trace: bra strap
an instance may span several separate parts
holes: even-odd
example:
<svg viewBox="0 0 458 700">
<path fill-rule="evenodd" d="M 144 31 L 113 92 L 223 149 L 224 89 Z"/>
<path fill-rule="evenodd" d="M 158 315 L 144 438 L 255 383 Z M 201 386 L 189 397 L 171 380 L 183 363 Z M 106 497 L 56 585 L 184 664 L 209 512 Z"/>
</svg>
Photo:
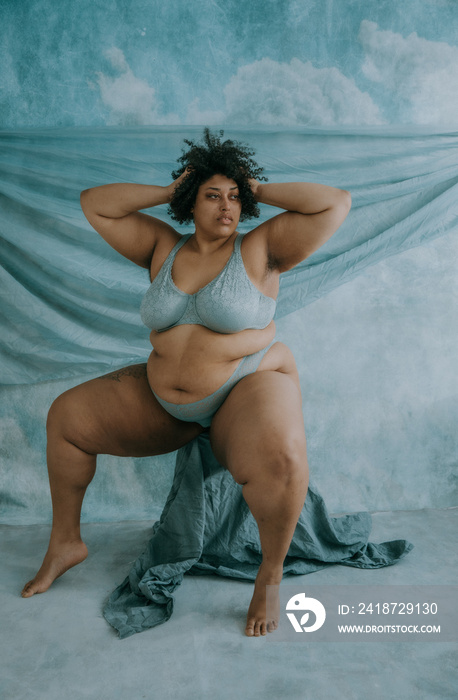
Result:
<svg viewBox="0 0 458 700">
<path fill-rule="evenodd" d="M 175 245 L 170 252 L 164 262 L 163 267 L 172 267 L 175 258 L 177 253 L 182 246 L 186 243 L 193 234 L 184 234 L 181 238 Z"/>
<path fill-rule="evenodd" d="M 236 252 L 240 253 L 241 249 L 241 244 L 243 240 L 245 234 L 238 234 L 234 242 L 234 252 Z"/>
</svg>

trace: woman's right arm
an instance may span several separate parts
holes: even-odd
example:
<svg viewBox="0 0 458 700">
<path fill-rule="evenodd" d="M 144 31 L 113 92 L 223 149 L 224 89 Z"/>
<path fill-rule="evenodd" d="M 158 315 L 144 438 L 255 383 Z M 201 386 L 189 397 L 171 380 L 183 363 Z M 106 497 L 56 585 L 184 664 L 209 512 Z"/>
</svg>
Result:
<svg viewBox="0 0 458 700">
<path fill-rule="evenodd" d="M 140 212 L 140 210 L 168 203 L 177 184 L 177 180 L 166 187 L 124 183 L 109 184 L 85 190 L 81 193 L 80 200 L 82 209 L 88 221 L 93 227 L 115 250 L 141 267 L 150 268 L 151 260 L 158 239 L 162 236 L 176 237 L 175 229 L 165 222 Z"/>
</svg>

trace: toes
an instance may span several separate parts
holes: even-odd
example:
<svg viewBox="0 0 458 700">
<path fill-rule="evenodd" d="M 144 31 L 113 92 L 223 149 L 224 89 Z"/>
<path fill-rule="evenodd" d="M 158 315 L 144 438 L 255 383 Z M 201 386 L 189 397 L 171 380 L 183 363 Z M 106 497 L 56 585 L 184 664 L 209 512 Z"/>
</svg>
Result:
<svg viewBox="0 0 458 700">
<path fill-rule="evenodd" d="M 270 632 L 268 633 L 275 631 L 277 628 L 277 621 L 275 620 L 270 620 L 267 624 L 267 632 Z"/>
<path fill-rule="evenodd" d="M 32 587 L 33 581 L 29 581 L 24 587 L 21 593 L 21 596 L 25 598 L 30 597 L 34 594 L 33 593 Z"/>
<path fill-rule="evenodd" d="M 245 632 L 247 636 L 255 636 L 257 637 L 263 634 L 261 630 L 262 622 L 254 618 L 249 618 L 247 623 Z"/>
<path fill-rule="evenodd" d="M 246 626 L 245 633 L 248 636 L 256 636 L 254 637 L 265 636 L 269 632 L 275 631 L 277 625 L 276 621 L 255 620 L 257 618 L 250 618 Z"/>
<path fill-rule="evenodd" d="M 255 620 L 253 619 L 249 619 L 251 620 L 248 620 L 245 631 L 245 634 L 248 636 L 254 636 L 254 632 Z"/>
<path fill-rule="evenodd" d="M 33 595 L 42 593 L 46 591 L 49 586 L 45 579 L 44 581 L 38 580 L 33 579 L 26 584 L 21 593 L 21 596 L 24 598 L 32 597 Z"/>
</svg>

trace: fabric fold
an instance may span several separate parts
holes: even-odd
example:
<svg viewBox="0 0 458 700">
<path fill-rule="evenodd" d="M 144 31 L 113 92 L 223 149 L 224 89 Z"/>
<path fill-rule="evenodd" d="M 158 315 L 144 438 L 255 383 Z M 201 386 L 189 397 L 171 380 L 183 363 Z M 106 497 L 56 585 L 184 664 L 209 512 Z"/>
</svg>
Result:
<svg viewBox="0 0 458 700">
<path fill-rule="evenodd" d="M 141 300 L 149 285 L 148 274 L 110 248 L 93 230 L 78 207 L 81 190 L 110 182 L 148 182 L 162 185 L 169 181 L 183 138 L 201 135 L 201 127 L 121 127 L 0 132 L 0 260 L 2 307 L 0 318 L 0 382 L 7 384 L 25 384 L 104 372 L 147 360 L 151 347 L 139 313 Z M 304 181 L 319 182 L 350 190 L 353 206 L 345 222 L 326 244 L 293 269 L 281 274 L 276 319 L 306 306 L 361 273 L 367 267 L 413 247 L 423 245 L 456 229 L 458 178 L 458 133 L 397 127 L 365 129 L 316 129 L 304 127 L 280 130 L 266 127 L 253 130 L 229 129 L 226 135 L 252 145 L 270 182 Z M 241 224 L 241 234 L 281 211 L 261 204 L 261 218 Z M 170 222 L 166 205 L 154 208 L 154 216 Z"/>
<path fill-rule="evenodd" d="M 149 544 L 121 585 L 110 596 L 103 611 L 106 619 L 119 633 L 121 639 L 166 622 L 173 613 L 174 593 L 182 582 L 185 574 L 196 575 L 211 574 L 254 581 L 261 561 L 261 551 L 257 525 L 243 498 L 242 489 L 216 460 L 211 449 L 208 433 L 204 433 L 178 451 L 173 483 L 159 521 L 154 524 Z M 284 566 L 284 575 L 305 574 L 333 564 L 364 568 L 379 568 L 394 564 L 411 550 L 413 545 L 404 539 L 376 544 L 368 542 L 371 528 L 370 513 L 362 512 L 335 517 L 329 515 L 323 499 L 314 486 L 310 486 Z"/>
</svg>

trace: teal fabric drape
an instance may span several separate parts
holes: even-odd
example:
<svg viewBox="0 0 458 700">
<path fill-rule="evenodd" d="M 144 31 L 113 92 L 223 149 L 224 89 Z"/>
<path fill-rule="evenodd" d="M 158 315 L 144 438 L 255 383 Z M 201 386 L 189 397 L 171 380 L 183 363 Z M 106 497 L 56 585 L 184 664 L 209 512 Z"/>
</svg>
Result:
<svg viewBox="0 0 458 700">
<path fill-rule="evenodd" d="M 144 553 L 137 559 L 123 583 L 111 594 L 104 608 L 104 615 L 122 639 L 167 621 L 173 613 L 174 593 L 182 582 L 185 574 L 212 574 L 239 579 L 254 580 L 261 561 L 261 551 L 257 526 L 243 498 L 241 488 L 218 463 L 211 450 L 208 434 L 204 433 L 178 452 L 174 481 L 161 517 L 154 525 L 151 539 Z M 413 545 L 403 539 L 377 544 L 368 542 L 371 526 L 371 514 L 363 512 L 331 518 L 319 493 L 311 485 L 284 565 L 284 574 L 306 574 L 332 564 L 363 568 L 378 568 L 394 564 L 411 550 Z"/>
<path fill-rule="evenodd" d="M 202 129 L 177 127 L 118 128 L 11 131 L 0 132 L 1 339 L 0 358 L 2 384 L 24 384 L 106 371 L 146 359 L 149 349 L 148 335 L 139 318 L 139 304 L 148 284 L 148 273 L 125 260 L 100 239 L 85 220 L 79 208 L 80 190 L 107 182 L 122 181 L 167 184 L 184 137 L 197 137 Z M 354 205 L 346 222 L 325 246 L 304 262 L 282 276 L 277 318 L 301 308 L 357 275 L 364 268 L 408 248 L 421 245 L 456 228 L 458 208 L 458 133 L 417 131 L 396 129 L 330 130 L 300 128 L 288 130 L 228 129 L 226 135 L 252 144 L 271 181 L 317 181 L 351 190 Z M 261 221 L 276 212 L 270 207 L 262 207 Z M 158 207 L 152 214 L 167 219 L 166 207 Z M 245 231 L 256 225 L 256 220 L 240 228 Z"/>
</svg>

